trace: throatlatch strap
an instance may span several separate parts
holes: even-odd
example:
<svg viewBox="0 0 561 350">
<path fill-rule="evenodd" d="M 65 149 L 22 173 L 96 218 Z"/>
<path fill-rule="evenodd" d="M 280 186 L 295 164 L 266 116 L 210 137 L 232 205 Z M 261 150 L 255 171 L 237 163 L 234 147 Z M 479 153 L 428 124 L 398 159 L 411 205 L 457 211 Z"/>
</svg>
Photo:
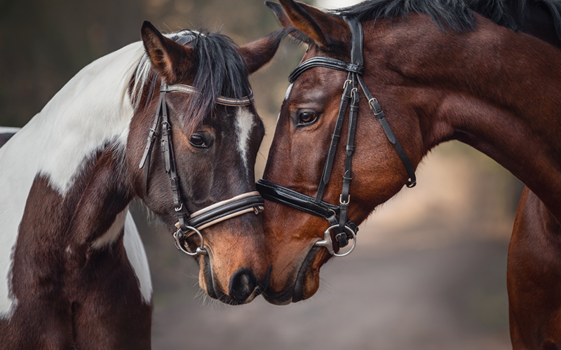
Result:
<svg viewBox="0 0 561 350">
<path fill-rule="evenodd" d="M 359 83 L 365 95 L 368 99 L 369 105 L 375 116 L 381 124 L 385 133 L 387 137 L 390 142 L 394 147 L 400 158 L 405 167 L 408 174 L 409 178 L 406 185 L 409 189 L 416 185 L 416 177 L 413 165 L 411 163 L 407 155 L 393 132 L 386 119 L 384 113 L 381 108 L 378 102 L 372 95 L 369 91 L 361 77 L 358 78 Z"/>
</svg>

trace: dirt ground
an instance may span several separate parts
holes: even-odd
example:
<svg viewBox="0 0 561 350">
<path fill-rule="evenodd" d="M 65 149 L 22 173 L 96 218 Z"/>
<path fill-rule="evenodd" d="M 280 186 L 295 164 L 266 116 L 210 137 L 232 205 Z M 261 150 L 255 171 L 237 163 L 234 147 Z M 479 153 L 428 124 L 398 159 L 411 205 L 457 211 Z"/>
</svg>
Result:
<svg viewBox="0 0 561 350">
<path fill-rule="evenodd" d="M 158 349 L 309 349 L 375 349 L 386 350 L 417 349 L 496 350 L 509 349 L 505 279 L 507 246 L 503 243 L 481 242 L 466 242 L 446 248 L 412 251 L 403 250 L 387 254 L 362 246 L 350 256 L 330 263 L 322 271 L 322 285 L 317 295 L 306 301 L 286 306 L 272 306 L 261 298 L 248 305 L 236 307 L 207 303 L 200 297 L 195 297 L 196 287 L 169 295 L 165 305 L 155 307 L 153 327 L 153 348 Z M 196 268 L 182 273 L 195 275 Z M 196 279 L 190 278 L 194 285 Z"/>
</svg>

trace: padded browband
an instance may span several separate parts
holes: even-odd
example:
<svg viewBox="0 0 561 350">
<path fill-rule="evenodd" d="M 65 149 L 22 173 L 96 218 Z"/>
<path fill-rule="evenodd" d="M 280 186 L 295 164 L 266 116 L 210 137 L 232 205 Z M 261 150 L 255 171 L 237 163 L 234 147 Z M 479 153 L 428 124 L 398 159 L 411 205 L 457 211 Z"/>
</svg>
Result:
<svg viewBox="0 0 561 350">
<path fill-rule="evenodd" d="M 256 186 L 262 197 L 265 199 L 284 204 L 312 215 L 327 219 L 337 215 L 340 207 L 323 201 L 317 203 L 314 198 L 285 187 L 283 187 L 265 180 L 261 179 L 257 182 Z"/>
<path fill-rule="evenodd" d="M 253 101 L 253 91 L 251 91 L 249 95 L 240 99 L 231 98 L 222 96 L 217 97 L 216 103 L 227 106 L 243 106 L 250 105 Z M 167 86 L 166 92 L 170 92 L 177 91 L 189 94 L 194 94 L 199 93 L 193 86 L 181 84 L 176 84 Z M 176 39 L 176 42 L 181 45 L 186 45 L 190 43 L 196 36 L 192 34 L 190 34 Z"/>
<path fill-rule="evenodd" d="M 291 84 L 305 71 L 311 68 L 318 67 L 322 67 L 329 68 L 337 70 L 362 74 L 364 70 L 363 66 L 345 62 L 332 58 L 320 56 L 316 56 L 309 59 L 297 66 L 295 70 L 291 73 L 288 79 Z"/>
<path fill-rule="evenodd" d="M 253 102 L 254 98 L 253 90 L 252 92 L 251 90 L 249 95 L 240 99 L 231 98 L 222 96 L 218 96 L 215 103 L 227 106 L 244 106 L 249 105 Z M 198 90 L 192 86 L 188 85 L 180 84 L 173 85 L 168 85 L 166 89 L 160 91 L 169 92 L 175 92 L 173 91 L 181 92 L 189 94 L 199 94 Z"/>
<path fill-rule="evenodd" d="M 235 200 L 209 210 L 205 211 L 198 215 L 192 215 L 188 221 L 188 225 L 197 228 L 199 228 L 211 222 L 227 216 L 250 209 L 262 207 L 264 206 L 264 200 L 259 194 Z"/>
</svg>

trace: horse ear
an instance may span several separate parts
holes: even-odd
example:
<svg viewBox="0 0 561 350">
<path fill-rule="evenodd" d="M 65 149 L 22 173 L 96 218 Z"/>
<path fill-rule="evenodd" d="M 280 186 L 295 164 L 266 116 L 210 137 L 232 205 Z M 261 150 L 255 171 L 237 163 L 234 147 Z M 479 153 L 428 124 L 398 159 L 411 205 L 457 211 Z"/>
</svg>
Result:
<svg viewBox="0 0 561 350">
<path fill-rule="evenodd" d="M 282 39 L 286 36 L 286 29 L 279 29 L 262 38 L 238 48 L 239 52 L 244 59 L 248 68 L 249 73 L 251 74 L 258 70 L 272 59 L 276 52 Z"/>
<path fill-rule="evenodd" d="M 177 81 L 178 77 L 176 73 L 178 68 L 181 67 L 181 71 L 189 71 L 186 68 L 192 60 L 190 58 L 192 49 L 183 46 L 170 39 L 165 37 L 148 21 L 144 21 L 141 31 L 142 40 L 147 54 L 153 66 L 162 76 L 167 83 L 171 84 Z"/>
<path fill-rule="evenodd" d="M 265 3 L 274 13 L 283 27 L 287 29 L 295 28 L 313 41 L 322 48 L 328 49 L 339 42 L 342 35 L 350 31 L 343 19 L 323 12 L 314 7 L 291 0 L 279 0 L 280 4 L 275 3 L 268 1 Z M 301 39 L 297 34 L 295 35 L 291 33 L 296 39 Z"/>
</svg>

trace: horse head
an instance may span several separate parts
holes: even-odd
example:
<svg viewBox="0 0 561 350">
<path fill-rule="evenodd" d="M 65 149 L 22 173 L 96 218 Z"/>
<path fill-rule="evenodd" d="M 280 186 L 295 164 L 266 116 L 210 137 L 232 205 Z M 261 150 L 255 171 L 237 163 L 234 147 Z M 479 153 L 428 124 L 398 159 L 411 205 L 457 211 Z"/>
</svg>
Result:
<svg viewBox="0 0 561 350">
<path fill-rule="evenodd" d="M 289 77 L 290 84 L 281 109 L 264 176 L 258 187 L 266 199 L 265 230 L 273 266 L 270 286 L 265 298 L 274 303 L 281 304 L 308 298 L 319 289 L 319 268 L 356 234 L 358 225 L 378 206 L 399 192 L 404 185 L 415 186 L 415 167 L 433 147 L 445 141 L 459 140 L 472 146 L 496 160 L 518 177 L 554 209 L 559 202 L 543 184 L 528 169 L 549 169 L 554 160 L 545 152 L 530 154 L 516 140 L 529 129 L 543 136 L 539 141 L 525 137 L 526 142 L 549 144 L 556 138 L 551 128 L 535 125 L 526 105 L 540 106 L 540 115 L 550 117 L 555 108 L 554 94 L 556 70 L 545 71 L 544 67 L 559 65 L 556 48 L 528 35 L 502 27 L 474 13 L 464 1 L 443 4 L 439 1 L 410 2 L 385 0 L 367 2 L 326 14 L 311 6 L 289 0 L 281 0 L 280 4 L 267 2 L 289 35 L 309 46 L 301 63 Z M 546 173 L 550 184 L 557 184 L 557 180 Z M 546 149 L 550 146 L 536 147 L 532 149 Z M 518 46 L 528 50 L 514 50 Z"/>
<path fill-rule="evenodd" d="M 127 166 L 134 191 L 174 234 L 179 249 L 195 256 L 200 266 L 199 285 L 210 296 L 225 302 L 237 304 L 251 301 L 268 284 L 269 262 L 265 254 L 263 229 L 260 212 L 262 208 L 255 196 L 254 167 L 256 156 L 264 134 L 264 127 L 254 106 L 248 76 L 269 61 L 275 53 L 283 34 L 281 30 L 247 45 L 238 48 L 228 37 L 220 34 L 183 31 L 166 37 L 146 21 L 142 28 L 142 38 L 146 52 L 140 62 L 130 83 L 129 93 L 135 105 L 135 113 L 131 123 L 127 144 Z M 210 209 L 214 216 L 190 225 L 190 220 L 208 215 Z"/>
</svg>

